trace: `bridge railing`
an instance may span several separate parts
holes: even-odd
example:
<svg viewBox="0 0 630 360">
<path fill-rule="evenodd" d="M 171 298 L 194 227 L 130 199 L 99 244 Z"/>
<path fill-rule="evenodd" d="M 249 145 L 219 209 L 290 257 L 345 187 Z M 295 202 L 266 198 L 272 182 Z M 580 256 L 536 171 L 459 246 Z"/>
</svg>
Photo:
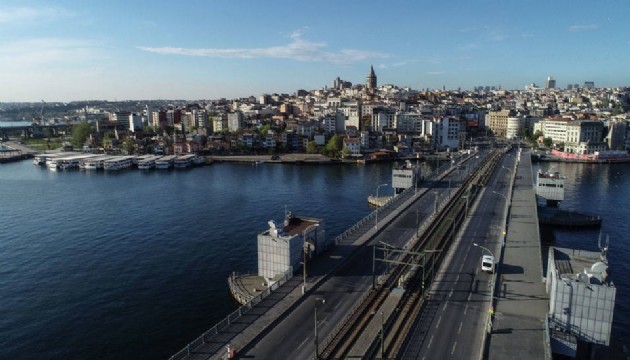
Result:
<svg viewBox="0 0 630 360">
<path fill-rule="evenodd" d="M 182 359 L 190 355 L 192 351 L 209 340 L 211 336 L 216 335 L 222 330 L 231 325 L 236 320 L 245 314 L 255 305 L 259 303 L 272 292 L 281 286 L 293 277 L 293 270 L 291 267 L 279 280 L 253 298 L 248 302 L 240 307 L 218 323 L 205 332 L 169 358 L 169 360 L 177 360 Z"/>
</svg>

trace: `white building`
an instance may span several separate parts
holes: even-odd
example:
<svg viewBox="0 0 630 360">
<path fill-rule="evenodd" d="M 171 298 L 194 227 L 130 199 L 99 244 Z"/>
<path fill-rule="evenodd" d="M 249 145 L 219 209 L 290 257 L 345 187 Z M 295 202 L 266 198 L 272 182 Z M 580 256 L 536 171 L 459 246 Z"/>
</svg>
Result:
<svg viewBox="0 0 630 360">
<path fill-rule="evenodd" d="M 236 112 L 227 114 L 227 120 L 228 130 L 231 132 L 236 132 L 242 128 L 243 126 L 243 116 L 242 112 L 238 111 Z"/>
<path fill-rule="evenodd" d="M 343 139 L 343 144 L 344 148 L 348 150 L 351 154 L 356 156 L 361 154 L 361 143 L 359 138 L 349 138 L 347 137 Z"/>
<path fill-rule="evenodd" d="M 549 296 L 549 311 L 548 311 L 552 349 L 554 353 L 575 357 L 577 350 L 577 343 L 581 342 L 609 346 L 616 294 L 616 288 L 608 278 L 608 266 L 606 257 L 607 245 L 601 253 L 581 250 L 550 247 L 549 251 L 546 281 L 546 290 Z"/>
<path fill-rule="evenodd" d="M 460 120 L 452 117 L 443 117 L 441 118 L 437 118 L 435 122 L 435 133 L 433 137 L 436 148 L 441 149 L 457 149 L 462 141 L 465 139 L 465 129 Z"/>
<path fill-rule="evenodd" d="M 272 281 L 288 272 L 292 274 L 301 268 L 300 263 L 306 255 L 307 263 L 309 258 L 324 251 L 332 245 L 332 241 L 327 241 L 325 235 L 325 228 L 323 220 L 318 219 L 294 216 L 288 212 L 283 224 L 279 226 L 272 220 L 268 222 L 269 228 L 258 235 L 258 275 L 263 277 L 268 281 Z"/>
</svg>

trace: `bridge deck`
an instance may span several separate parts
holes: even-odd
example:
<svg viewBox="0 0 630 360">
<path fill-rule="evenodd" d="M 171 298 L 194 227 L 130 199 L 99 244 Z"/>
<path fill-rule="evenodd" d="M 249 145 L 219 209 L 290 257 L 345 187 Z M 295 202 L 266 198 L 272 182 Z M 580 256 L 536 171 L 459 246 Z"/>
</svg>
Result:
<svg viewBox="0 0 630 360">
<path fill-rule="evenodd" d="M 536 202 L 533 183 L 531 160 L 528 151 L 524 150 L 516 174 L 512 198 L 511 214 L 508 225 L 508 231 L 501 264 L 499 268 L 495 294 L 497 298 L 493 323 L 492 332 L 489 336 L 489 359 L 545 359 L 545 319 L 548 301 L 543 281 L 541 251 Z"/>
</svg>

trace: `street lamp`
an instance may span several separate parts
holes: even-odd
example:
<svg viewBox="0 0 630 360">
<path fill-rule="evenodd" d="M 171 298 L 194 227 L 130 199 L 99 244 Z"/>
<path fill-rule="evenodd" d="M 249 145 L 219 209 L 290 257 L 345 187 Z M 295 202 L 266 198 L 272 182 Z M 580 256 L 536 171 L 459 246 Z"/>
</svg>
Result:
<svg viewBox="0 0 630 360">
<path fill-rule="evenodd" d="M 508 201 L 506 196 L 505 195 L 500 193 L 496 191 L 492 191 L 492 193 L 502 196 L 506 201 L 506 202 Z"/>
<path fill-rule="evenodd" d="M 319 345 L 318 340 L 318 332 L 317 327 L 318 329 L 317 312 L 317 306 L 320 300 L 322 304 L 325 304 L 325 299 L 323 298 L 316 298 L 316 303 L 314 309 L 314 334 L 315 354 L 315 358 L 319 360 L 319 356 L 318 345 Z"/>
<path fill-rule="evenodd" d="M 512 170 L 504 166 L 502 166 L 502 168 L 508 171 L 509 171 L 510 175 L 511 178 L 512 174 Z"/>
<path fill-rule="evenodd" d="M 489 253 L 494 259 L 494 256 L 492 252 L 487 248 L 477 244 L 478 243 L 473 243 L 473 246 L 482 248 L 483 249 L 489 252 Z"/>
<path fill-rule="evenodd" d="M 378 203 L 379 199 L 379 191 L 380 187 L 389 185 L 387 183 L 383 183 L 385 184 L 378 185 L 376 191 L 376 197 Z M 380 209 L 380 207 L 379 206 L 376 210 L 376 220 L 375 227 L 377 231 L 378 229 L 378 213 Z"/>
</svg>

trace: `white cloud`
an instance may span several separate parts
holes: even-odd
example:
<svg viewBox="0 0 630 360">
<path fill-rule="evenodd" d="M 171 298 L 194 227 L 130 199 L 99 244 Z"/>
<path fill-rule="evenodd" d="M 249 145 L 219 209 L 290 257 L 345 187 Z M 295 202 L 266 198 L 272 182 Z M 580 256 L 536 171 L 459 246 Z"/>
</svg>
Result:
<svg viewBox="0 0 630 360">
<path fill-rule="evenodd" d="M 301 61 L 321 62 L 342 63 L 351 63 L 371 58 L 389 58 L 390 54 L 354 49 L 341 49 L 337 51 L 327 51 L 328 45 L 323 42 L 314 42 L 302 39 L 300 31 L 295 31 L 290 36 L 291 42 L 285 45 L 262 48 L 192 48 L 166 47 L 149 47 L 143 46 L 137 47 L 141 50 L 153 53 L 169 55 L 197 56 L 219 58 L 272 58 L 289 59 Z"/>
<path fill-rule="evenodd" d="M 13 68 L 24 69 L 29 66 L 38 66 L 42 64 L 51 64 L 55 63 L 73 65 L 90 62 L 99 59 L 103 59 L 104 55 L 94 43 L 84 40 L 79 39 L 57 38 L 34 38 L 4 43 L 0 43 L 0 66 L 4 68 Z"/>
<path fill-rule="evenodd" d="M 0 9 L 0 24 L 7 24 L 28 23 L 55 20 L 62 18 L 67 18 L 75 16 L 75 13 L 61 8 L 51 7 L 17 7 L 11 8 L 5 7 Z"/>
<path fill-rule="evenodd" d="M 569 27 L 569 31 L 574 32 L 585 31 L 594 30 L 599 28 L 599 25 L 597 24 L 584 24 L 580 25 L 573 25 Z"/>
<path fill-rule="evenodd" d="M 402 62 L 398 62 L 389 64 L 380 64 L 379 63 L 378 68 L 383 69 L 398 67 L 407 65 L 410 62 L 406 61 L 400 61 Z"/>
</svg>

